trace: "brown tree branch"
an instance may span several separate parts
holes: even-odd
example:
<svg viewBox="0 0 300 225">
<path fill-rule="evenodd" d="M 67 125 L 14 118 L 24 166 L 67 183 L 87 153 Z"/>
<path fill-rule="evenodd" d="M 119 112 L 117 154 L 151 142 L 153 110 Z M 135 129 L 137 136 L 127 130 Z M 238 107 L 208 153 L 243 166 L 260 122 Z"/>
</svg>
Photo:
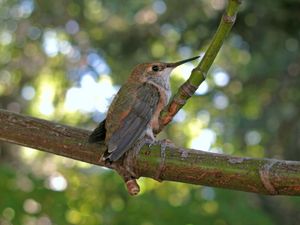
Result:
<svg viewBox="0 0 300 225">
<path fill-rule="evenodd" d="M 167 147 L 166 154 L 161 157 L 161 146 L 157 145 L 143 148 L 133 164 L 133 168 L 138 175 L 146 177 L 157 178 L 158 174 L 161 180 L 175 181 L 194 184 L 211 186 L 272 195 L 300 195 L 300 162 L 270 159 L 261 159 L 237 157 L 221 154 L 210 153 L 201 151 L 174 147 Z M 86 142 L 90 131 L 71 127 L 56 123 L 9 112 L 4 110 L 0 110 L 0 140 L 7 142 L 29 147 L 70 158 L 101 166 L 106 166 L 100 159 L 105 150 L 105 145 L 90 144 Z"/>
</svg>

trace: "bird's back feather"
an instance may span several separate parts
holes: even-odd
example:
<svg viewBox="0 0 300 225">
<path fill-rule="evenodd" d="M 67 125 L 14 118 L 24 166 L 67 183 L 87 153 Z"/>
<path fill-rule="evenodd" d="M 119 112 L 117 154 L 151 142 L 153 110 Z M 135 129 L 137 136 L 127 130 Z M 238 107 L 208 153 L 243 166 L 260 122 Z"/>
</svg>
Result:
<svg viewBox="0 0 300 225">
<path fill-rule="evenodd" d="M 133 94 L 129 99 L 133 99 L 129 102 L 127 102 L 126 110 L 128 111 L 127 115 L 123 119 L 123 114 L 119 113 L 115 113 L 114 110 L 110 110 L 111 116 L 108 116 L 106 120 L 106 128 L 110 127 L 110 123 L 114 123 L 117 121 L 119 121 L 118 127 L 111 133 L 107 132 L 110 134 L 108 140 L 106 136 L 106 143 L 108 147 L 108 151 L 109 155 L 105 158 L 111 161 L 115 161 L 119 159 L 125 152 L 132 148 L 136 141 L 144 135 L 148 125 L 151 119 L 159 101 L 159 93 L 157 89 L 153 84 L 144 83 L 136 87 L 135 91 L 131 93 L 125 93 L 128 95 Z M 117 99 L 114 104 L 118 105 L 120 100 Z"/>
</svg>

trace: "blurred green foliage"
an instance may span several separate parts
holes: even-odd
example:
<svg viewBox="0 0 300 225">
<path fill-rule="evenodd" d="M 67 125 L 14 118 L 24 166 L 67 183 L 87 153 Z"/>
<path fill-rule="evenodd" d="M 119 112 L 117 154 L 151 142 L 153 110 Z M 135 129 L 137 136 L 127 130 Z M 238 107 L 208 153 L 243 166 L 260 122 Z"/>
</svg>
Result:
<svg viewBox="0 0 300 225">
<path fill-rule="evenodd" d="M 106 110 L 114 94 L 136 64 L 147 61 L 174 61 L 203 53 L 216 29 L 225 4 L 223 0 L 184 1 L 158 0 L 137 1 L 63 0 L 44 1 L 36 0 L 0 0 L 0 108 L 92 130 L 104 117 Z M 210 71 L 206 80 L 194 96 L 161 135 L 175 141 L 179 145 L 229 154 L 257 157 L 267 157 L 300 160 L 300 68 L 299 37 L 300 3 L 294 0 L 280 1 L 263 0 L 258 2 L 243 1 L 237 21 Z M 111 171 L 87 164 L 22 147 L 0 143 L 0 224 L 139 224 L 143 225 L 162 224 L 209 225 L 300 224 L 300 199 L 296 197 L 270 197 L 233 191 L 169 182 L 160 183 L 147 179 L 140 179 L 142 193 L 137 197 L 128 196 L 119 177 Z M 186 79 L 193 66 L 189 63 L 175 70 L 172 77 L 173 92 Z"/>
</svg>

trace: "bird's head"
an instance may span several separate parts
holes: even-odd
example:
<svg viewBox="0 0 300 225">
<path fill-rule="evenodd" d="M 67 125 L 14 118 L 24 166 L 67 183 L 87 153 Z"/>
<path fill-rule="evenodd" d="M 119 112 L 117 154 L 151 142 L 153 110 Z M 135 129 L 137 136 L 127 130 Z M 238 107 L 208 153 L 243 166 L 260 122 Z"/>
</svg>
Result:
<svg viewBox="0 0 300 225">
<path fill-rule="evenodd" d="M 200 57 L 198 56 L 180 61 L 173 63 L 154 62 L 150 63 L 145 63 L 137 65 L 132 72 L 130 79 L 132 79 L 138 82 L 147 82 L 151 81 L 156 84 L 160 86 L 164 86 L 168 84 L 171 71 L 178 66 L 185 63 L 196 59 Z"/>
</svg>

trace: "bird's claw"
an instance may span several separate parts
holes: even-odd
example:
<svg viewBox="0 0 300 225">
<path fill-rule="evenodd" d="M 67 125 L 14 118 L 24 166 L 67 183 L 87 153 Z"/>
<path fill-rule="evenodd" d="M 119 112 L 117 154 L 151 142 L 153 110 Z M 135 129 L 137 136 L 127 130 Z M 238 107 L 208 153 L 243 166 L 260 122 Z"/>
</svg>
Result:
<svg viewBox="0 0 300 225">
<path fill-rule="evenodd" d="M 175 147 L 175 145 L 171 140 L 167 139 L 162 139 L 164 140 L 157 140 L 155 144 L 159 144 L 161 147 L 161 160 L 155 177 L 153 178 L 156 180 L 160 182 L 162 182 L 162 180 L 161 176 L 165 167 L 166 152 L 165 151 L 167 147 L 171 147 L 169 148 Z"/>
<path fill-rule="evenodd" d="M 170 140 L 168 139 L 161 139 L 163 140 L 159 140 L 155 141 L 157 142 L 157 144 L 161 145 L 162 148 L 166 149 L 168 147 L 173 148 L 177 146 Z"/>
</svg>

